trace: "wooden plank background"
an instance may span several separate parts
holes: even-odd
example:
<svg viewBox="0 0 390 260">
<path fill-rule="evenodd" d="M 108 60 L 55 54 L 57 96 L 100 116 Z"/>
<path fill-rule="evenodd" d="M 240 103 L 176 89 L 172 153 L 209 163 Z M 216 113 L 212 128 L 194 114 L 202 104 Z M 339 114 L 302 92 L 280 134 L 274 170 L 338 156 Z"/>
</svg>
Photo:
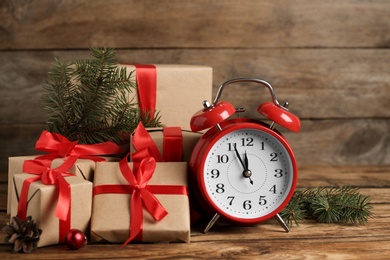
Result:
<svg viewBox="0 0 390 260">
<path fill-rule="evenodd" d="M 9 156 L 34 154 L 34 144 L 45 124 L 45 112 L 41 103 L 42 88 L 55 57 L 67 61 L 88 56 L 90 47 L 112 47 L 117 49 L 117 57 L 120 62 L 193 64 L 213 66 L 213 93 L 215 94 L 219 85 L 230 78 L 246 76 L 263 78 L 273 85 L 279 100 L 287 100 L 291 103 L 290 109 L 302 119 L 302 131 L 297 134 L 282 130 L 293 147 L 300 165 L 351 165 L 390 164 L 390 18 L 390 0 L 346 0 L 342 1 L 320 0 L 263 1 L 259 0 L 231 0 L 219 1 L 193 0 L 189 1 L 173 0 L 116 1 L 97 0 L 93 1 L 79 0 L 58 1 L 44 0 L 31 1 L 17 0 L 0 1 L 0 178 L 6 180 L 7 160 Z M 256 111 L 258 104 L 270 99 L 267 91 L 251 85 L 238 85 L 224 91 L 222 99 L 247 108 L 247 116 L 259 117 Z"/>
</svg>

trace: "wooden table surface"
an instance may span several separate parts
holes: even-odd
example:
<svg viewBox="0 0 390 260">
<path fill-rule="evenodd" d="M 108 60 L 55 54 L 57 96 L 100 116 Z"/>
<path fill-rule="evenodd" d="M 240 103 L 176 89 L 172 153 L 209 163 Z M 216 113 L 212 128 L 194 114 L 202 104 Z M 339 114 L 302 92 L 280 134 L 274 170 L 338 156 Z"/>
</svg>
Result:
<svg viewBox="0 0 390 260">
<path fill-rule="evenodd" d="M 293 227 L 289 233 L 285 233 L 278 223 L 273 219 L 252 227 L 241 227 L 218 224 L 211 229 L 207 234 L 203 234 L 198 226 L 192 229 L 191 243 L 159 244 L 131 244 L 122 249 L 119 244 L 109 245 L 88 245 L 82 249 L 73 251 L 67 249 L 62 245 L 45 247 L 36 249 L 30 254 L 13 254 L 9 252 L 9 245 L 1 244 L 0 249 L 0 259 L 131 259 L 138 258 L 159 259 L 163 258 L 188 259 L 237 259 L 241 258 L 248 259 L 360 259 L 390 259 L 390 166 L 306 166 L 300 168 L 298 187 L 337 186 L 349 185 L 359 187 L 362 194 L 371 196 L 374 216 L 366 225 L 319 224 L 311 220 L 302 221 L 299 227 Z M 1 182 L 0 187 L 0 227 L 4 226 L 10 218 L 6 213 L 6 182 Z M 1 232 L 0 240 L 5 236 Z"/>
</svg>

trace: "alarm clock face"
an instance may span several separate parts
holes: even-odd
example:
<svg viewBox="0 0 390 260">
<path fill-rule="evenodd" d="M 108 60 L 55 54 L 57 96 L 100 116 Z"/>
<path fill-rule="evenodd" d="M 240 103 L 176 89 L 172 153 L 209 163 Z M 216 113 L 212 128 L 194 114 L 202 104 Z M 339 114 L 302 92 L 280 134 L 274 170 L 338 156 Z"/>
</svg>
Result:
<svg viewBox="0 0 390 260">
<path fill-rule="evenodd" d="M 272 217 L 281 211 L 289 201 L 295 189 L 297 170 L 294 156 L 290 147 L 283 137 L 263 125 L 255 124 L 238 124 L 223 131 L 213 140 L 205 150 L 200 179 L 202 188 L 206 199 L 218 213 L 231 220 L 243 223 L 256 223 Z"/>
</svg>

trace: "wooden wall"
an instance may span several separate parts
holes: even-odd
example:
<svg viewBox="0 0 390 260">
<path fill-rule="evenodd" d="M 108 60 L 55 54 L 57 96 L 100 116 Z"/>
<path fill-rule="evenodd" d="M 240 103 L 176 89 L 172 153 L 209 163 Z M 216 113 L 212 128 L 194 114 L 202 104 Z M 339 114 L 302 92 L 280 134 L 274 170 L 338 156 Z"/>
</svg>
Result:
<svg viewBox="0 0 390 260">
<path fill-rule="evenodd" d="M 7 157 L 12 156 L 33 154 L 35 141 L 44 127 L 45 115 L 41 101 L 42 87 L 55 56 L 66 61 L 89 56 L 89 47 L 115 47 L 119 62 L 196 64 L 213 66 L 214 95 L 220 83 L 234 77 L 248 76 L 261 78 L 273 84 L 279 101 L 287 100 L 291 103 L 290 109 L 302 119 L 302 131 L 297 134 L 282 131 L 292 145 L 300 165 L 381 164 L 390 164 L 390 4 L 389 0 L 345 0 L 341 1 L 325 0 L 293 0 L 287 1 L 237 0 L 145 0 L 141 1 L 119 0 L 69 0 L 65 1 L 37 0 L 5 0 L 0 2 L 0 171 L 4 178 L 7 168 Z M 237 106 L 246 106 L 249 116 L 258 117 L 256 109 L 260 103 L 269 99 L 269 93 L 256 86 L 237 85 L 223 92 L 223 98 Z"/>
</svg>

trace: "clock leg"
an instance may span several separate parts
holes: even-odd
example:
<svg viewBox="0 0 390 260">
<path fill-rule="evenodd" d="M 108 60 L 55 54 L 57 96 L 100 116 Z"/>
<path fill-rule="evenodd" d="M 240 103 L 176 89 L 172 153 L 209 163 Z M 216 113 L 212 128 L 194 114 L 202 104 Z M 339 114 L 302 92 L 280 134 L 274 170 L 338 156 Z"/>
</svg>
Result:
<svg viewBox="0 0 390 260">
<path fill-rule="evenodd" d="M 203 232 L 203 233 L 207 233 L 210 229 L 216 222 L 220 216 L 217 212 L 210 221 Z"/>
<path fill-rule="evenodd" d="M 276 214 L 276 219 L 281 226 L 283 227 L 286 232 L 289 232 L 290 230 L 288 226 L 279 214 Z"/>
</svg>

